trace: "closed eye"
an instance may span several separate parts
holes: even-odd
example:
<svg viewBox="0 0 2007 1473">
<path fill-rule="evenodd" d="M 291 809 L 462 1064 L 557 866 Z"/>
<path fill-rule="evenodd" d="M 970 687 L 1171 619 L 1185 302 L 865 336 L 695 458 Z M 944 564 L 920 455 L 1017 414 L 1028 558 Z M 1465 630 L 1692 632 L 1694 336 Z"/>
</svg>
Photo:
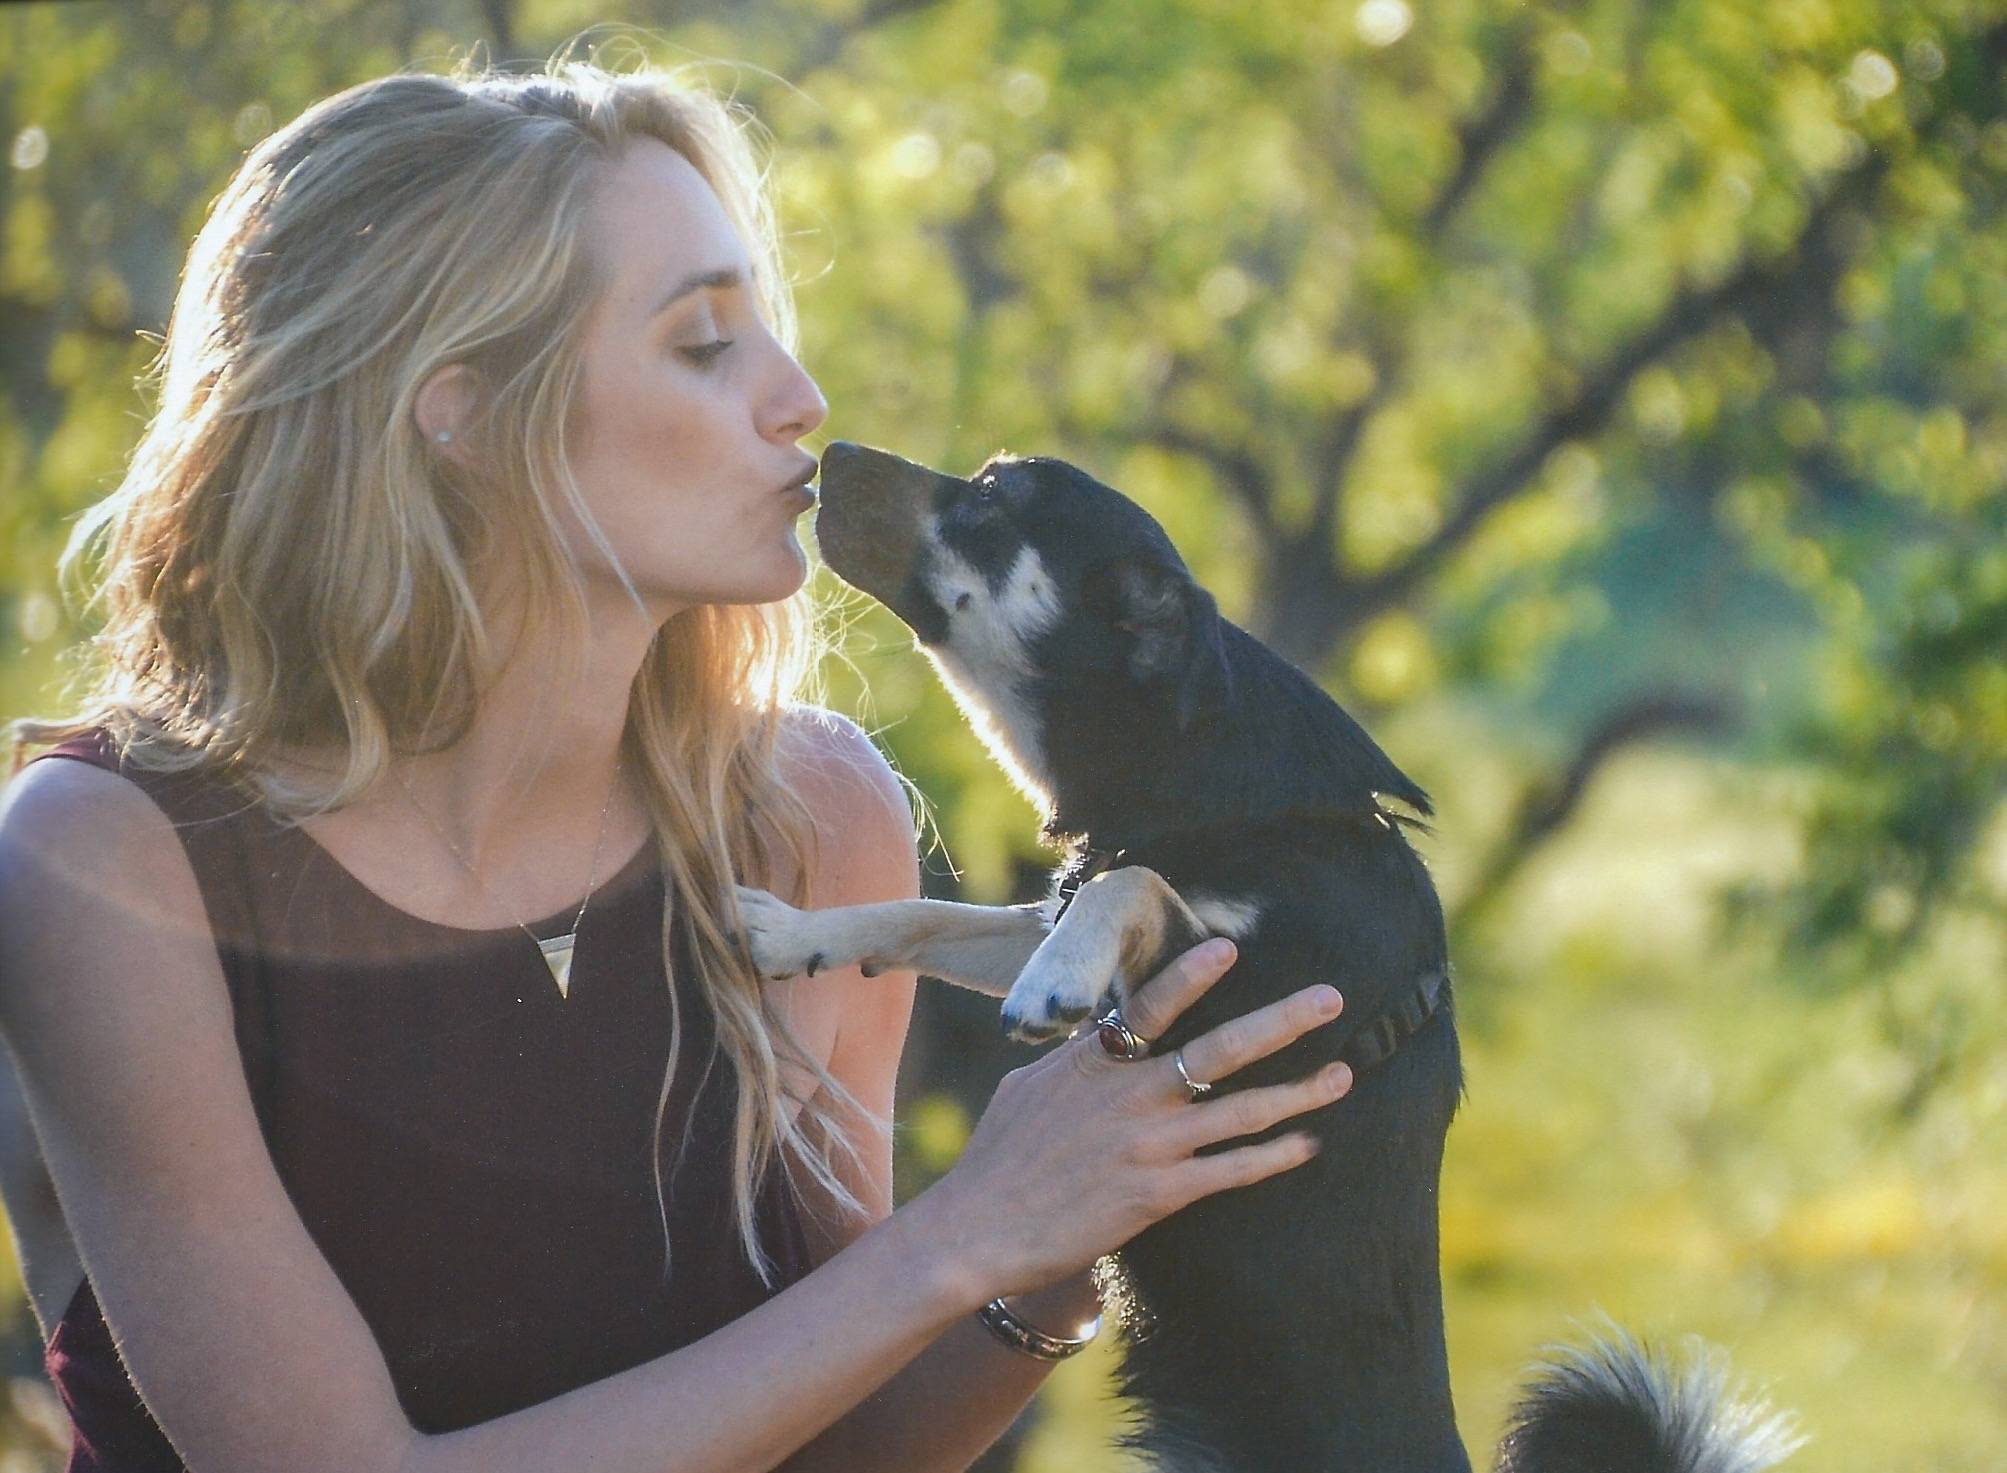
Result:
<svg viewBox="0 0 2007 1473">
<path fill-rule="evenodd" d="M 687 360 L 699 367 L 704 367 L 709 365 L 733 344 L 734 340 L 726 339 L 718 339 L 707 343 L 687 346 L 678 349 L 679 353 Z"/>
<path fill-rule="evenodd" d="M 992 488 L 977 486 L 973 495 L 962 498 L 958 508 L 963 519 L 972 524 L 986 524 L 999 516 L 1005 509 L 1005 502 L 1001 495 L 993 493 Z"/>
<path fill-rule="evenodd" d="M 971 483 L 974 494 L 973 501 L 986 509 L 1001 507 L 1005 500 L 1002 488 L 994 478 L 986 477 Z"/>
</svg>

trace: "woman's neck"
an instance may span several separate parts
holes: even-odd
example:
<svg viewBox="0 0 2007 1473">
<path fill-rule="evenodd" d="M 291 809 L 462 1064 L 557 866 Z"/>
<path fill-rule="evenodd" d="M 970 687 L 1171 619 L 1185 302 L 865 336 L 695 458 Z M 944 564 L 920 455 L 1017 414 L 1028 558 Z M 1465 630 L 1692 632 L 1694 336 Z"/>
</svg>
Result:
<svg viewBox="0 0 2007 1473">
<path fill-rule="evenodd" d="M 620 759 L 631 688 L 656 631 L 627 609 L 625 619 L 597 614 L 583 657 L 549 635 L 520 637 L 500 671 L 488 678 L 471 725 L 453 745 L 436 751 L 393 753 L 383 779 L 349 805 L 351 819 L 367 819 L 373 811 L 418 808 L 476 870 L 486 870 L 489 858 L 519 854 L 526 846 L 564 845 L 577 829 L 596 829 L 603 811 L 615 830 L 629 830 L 620 815 L 639 808 L 637 776 Z M 332 752 L 286 754 L 276 761 L 326 776 L 337 770 Z"/>
</svg>

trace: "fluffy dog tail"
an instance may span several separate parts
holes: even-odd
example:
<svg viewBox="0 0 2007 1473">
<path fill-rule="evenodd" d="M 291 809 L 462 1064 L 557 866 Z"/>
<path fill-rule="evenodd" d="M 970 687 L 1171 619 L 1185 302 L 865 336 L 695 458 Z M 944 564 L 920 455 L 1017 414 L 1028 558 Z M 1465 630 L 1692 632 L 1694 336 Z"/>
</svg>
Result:
<svg viewBox="0 0 2007 1473">
<path fill-rule="evenodd" d="M 1585 1349 L 1552 1347 L 1516 1408 L 1498 1452 L 1497 1473 L 1761 1473 L 1803 1446 L 1792 1417 L 1730 1386 L 1726 1354 L 1693 1338 L 1681 1365 L 1611 1325 Z"/>
</svg>

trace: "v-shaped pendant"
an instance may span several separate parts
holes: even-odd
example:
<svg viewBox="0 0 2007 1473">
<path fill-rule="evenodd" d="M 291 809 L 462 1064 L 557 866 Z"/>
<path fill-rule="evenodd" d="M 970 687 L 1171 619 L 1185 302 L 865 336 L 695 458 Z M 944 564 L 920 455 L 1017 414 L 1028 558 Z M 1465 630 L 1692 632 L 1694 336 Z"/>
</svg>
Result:
<svg viewBox="0 0 2007 1473">
<path fill-rule="evenodd" d="M 556 984 L 562 999 L 568 999 L 569 974 L 576 940 L 576 932 L 537 942 Z"/>
</svg>

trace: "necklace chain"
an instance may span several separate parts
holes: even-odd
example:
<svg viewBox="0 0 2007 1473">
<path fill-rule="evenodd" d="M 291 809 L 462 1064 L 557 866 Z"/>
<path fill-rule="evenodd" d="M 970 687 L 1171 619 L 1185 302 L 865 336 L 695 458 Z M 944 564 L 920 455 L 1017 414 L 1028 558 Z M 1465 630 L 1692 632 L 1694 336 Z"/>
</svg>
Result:
<svg viewBox="0 0 2007 1473">
<path fill-rule="evenodd" d="M 585 894 L 569 931 L 557 937 L 541 940 L 492 889 L 442 827 L 418 802 L 401 771 L 397 773 L 399 783 L 413 807 L 485 893 L 502 905 L 513 921 L 538 947 L 551 971 L 562 998 L 568 997 L 569 973 L 579 925 L 594 893 L 613 792 L 618 789 L 621 763 L 617 761 L 606 801 L 603 806 Z"/>
</svg>

